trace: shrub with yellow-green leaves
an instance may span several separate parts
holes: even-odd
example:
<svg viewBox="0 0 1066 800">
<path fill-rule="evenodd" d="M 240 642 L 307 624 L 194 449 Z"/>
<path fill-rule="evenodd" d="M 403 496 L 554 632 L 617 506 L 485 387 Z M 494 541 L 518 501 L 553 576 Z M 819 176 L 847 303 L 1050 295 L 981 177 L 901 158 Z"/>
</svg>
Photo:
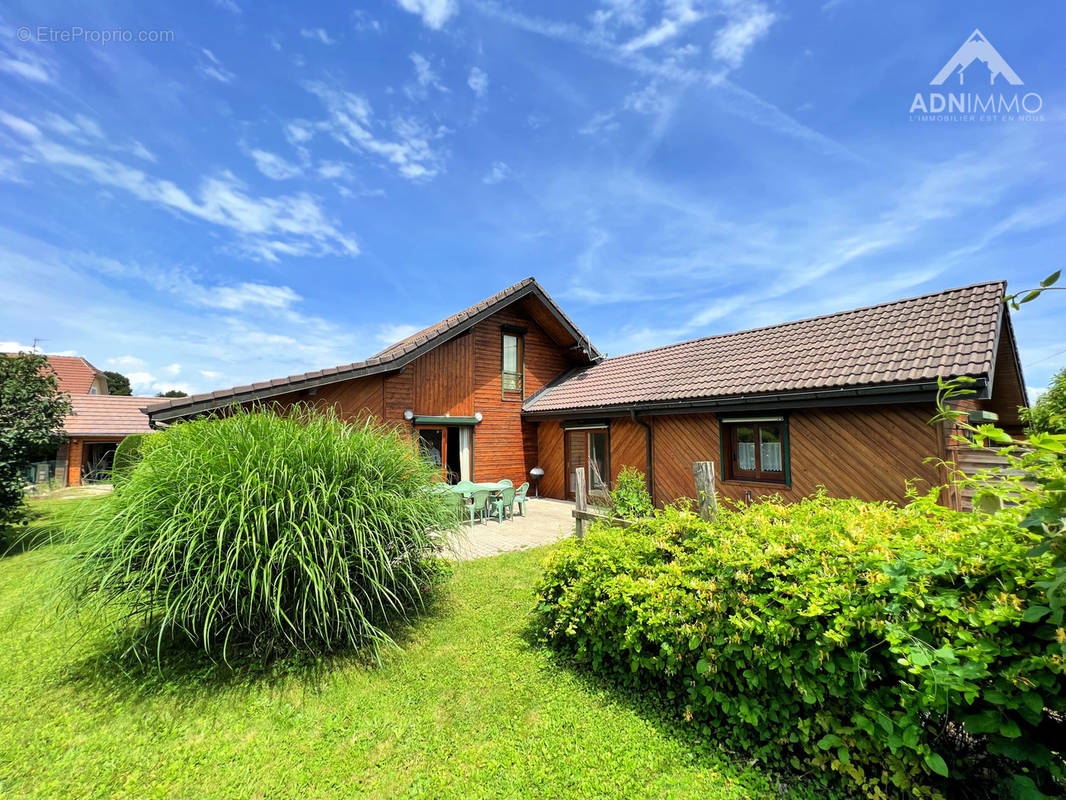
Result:
<svg viewBox="0 0 1066 800">
<path fill-rule="evenodd" d="M 979 763 L 998 767 L 1003 788 L 1034 799 L 1063 790 L 1065 631 L 1031 608 L 1044 600 L 1040 584 L 1052 575 L 1050 559 L 1026 557 L 1035 539 L 1017 526 L 1021 508 L 982 518 L 950 512 L 924 496 L 906 507 L 816 496 L 790 506 L 772 500 L 735 510 L 724 510 L 714 525 L 675 508 L 626 529 L 595 527 L 584 540 L 563 542 L 550 556 L 539 589 L 534 622 L 542 639 L 595 672 L 643 692 L 656 692 L 677 714 L 721 744 L 753 754 L 770 765 L 804 771 L 813 767 L 869 797 L 954 795 L 951 785 Z"/>
</svg>

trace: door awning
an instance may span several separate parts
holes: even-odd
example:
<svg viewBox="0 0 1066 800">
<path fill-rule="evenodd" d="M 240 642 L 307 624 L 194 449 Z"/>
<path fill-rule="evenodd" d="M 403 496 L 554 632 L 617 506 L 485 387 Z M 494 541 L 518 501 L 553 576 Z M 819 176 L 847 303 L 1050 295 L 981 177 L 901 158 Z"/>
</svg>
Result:
<svg viewBox="0 0 1066 800">
<path fill-rule="evenodd" d="M 468 417 L 458 416 L 425 416 L 415 415 L 413 419 L 414 424 L 419 425 L 462 426 L 470 426 L 477 425 L 481 420 L 473 416 Z"/>
</svg>

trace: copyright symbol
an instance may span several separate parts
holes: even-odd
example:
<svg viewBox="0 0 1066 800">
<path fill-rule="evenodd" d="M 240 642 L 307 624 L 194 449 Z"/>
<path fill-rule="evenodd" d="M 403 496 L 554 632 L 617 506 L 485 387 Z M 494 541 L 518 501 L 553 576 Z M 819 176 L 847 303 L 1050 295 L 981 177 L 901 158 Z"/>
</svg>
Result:
<svg viewBox="0 0 1066 800">
<path fill-rule="evenodd" d="M 21 26 L 17 28 L 16 35 L 19 42 L 27 42 L 31 40 L 32 32 L 28 26 Z"/>
</svg>

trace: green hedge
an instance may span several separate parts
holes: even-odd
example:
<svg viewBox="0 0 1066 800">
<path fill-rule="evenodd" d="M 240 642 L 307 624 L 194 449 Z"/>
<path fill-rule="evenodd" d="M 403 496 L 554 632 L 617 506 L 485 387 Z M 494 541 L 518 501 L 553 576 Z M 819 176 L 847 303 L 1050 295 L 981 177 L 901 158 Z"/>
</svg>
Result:
<svg viewBox="0 0 1066 800">
<path fill-rule="evenodd" d="M 1063 729 L 1048 712 L 1066 709 L 1063 632 L 1031 610 L 1044 594 L 1035 584 L 1050 577 L 1049 559 L 1026 557 L 1034 539 L 1017 530 L 1019 509 L 985 519 L 947 511 L 925 496 L 905 508 L 817 496 L 789 506 L 770 500 L 742 510 L 723 510 L 717 525 L 707 524 L 691 513 L 674 509 L 625 529 L 595 527 L 583 541 L 567 540 L 549 555 L 535 613 L 536 627 L 543 640 L 602 675 L 641 691 L 654 691 L 707 736 L 778 766 L 807 772 L 813 766 L 870 797 L 933 795 L 981 763 L 997 762 L 1018 790 L 1040 787 L 1050 795 L 1063 776 Z M 959 756 L 958 740 L 967 740 L 970 756 Z"/>
</svg>

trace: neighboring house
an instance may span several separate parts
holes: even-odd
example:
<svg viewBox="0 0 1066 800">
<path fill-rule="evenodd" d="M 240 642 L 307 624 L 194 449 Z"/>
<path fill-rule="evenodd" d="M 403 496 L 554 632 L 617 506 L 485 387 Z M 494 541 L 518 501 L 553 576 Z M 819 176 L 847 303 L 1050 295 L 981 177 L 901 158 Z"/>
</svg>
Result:
<svg viewBox="0 0 1066 800">
<path fill-rule="evenodd" d="M 67 442 L 59 446 L 54 461 L 46 463 L 52 479 L 71 486 L 79 485 L 84 480 L 105 480 L 109 478 L 114 452 L 119 442 L 129 434 L 150 432 L 148 418 L 142 410 L 153 398 L 108 395 L 106 375 L 82 357 L 47 355 L 48 363 L 57 376 L 59 388 L 71 397 L 72 412 L 63 423 Z"/>
<path fill-rule="evenodd" d="M 452 479 L 525 481 L 533 466 L 544 469 L 540 494 L 561 499 L 573 496 L 575 468 L 584 466 L 594 489 L 606 486 L 627 464 L 645 472 L 657 504 L 695 495 L 692 462 L 714 461 L 720 494 L 738 500 L 774 493 L 794 500 L 823 486 L 831 495 L 903 501 L 907 480 L 947 483 L 947 470 L 928 460 L 951 458 L 953 444 L 945 425 L 932 425 L 938 377 L 973 376 L 977 395 L 965 407 L 994 412 L 1008 429 L 1019 427 L 1018 407 L 1025 404 L 1021 372 L 1001 282 L 986 283 L 801 321 L 691 341 L 606 360 L 535 281 L 529 278 L 361 362 L 252 385 L 151 404 L 146 411 L 155 425 L 209 413 L 235 403 L 302 402 L 335 407 L 347 418 L 368 414 L 408 428 Z"/>
<path fill-rule="evenodd" d="M 155 398 L 87 394 L 79 395 L 71 394 L 72 413 L 64 422 L 64 431 L 68 437 L 67 443 L 60 446 L 56 461 L 66 461 L 66 483 L 71 486 L 79 485 L 84 481 L 109 480 L 115 451 L 119 442 L 130 434 L 151 432 L 148 419 L 142 409 Z"/>
</svg>

